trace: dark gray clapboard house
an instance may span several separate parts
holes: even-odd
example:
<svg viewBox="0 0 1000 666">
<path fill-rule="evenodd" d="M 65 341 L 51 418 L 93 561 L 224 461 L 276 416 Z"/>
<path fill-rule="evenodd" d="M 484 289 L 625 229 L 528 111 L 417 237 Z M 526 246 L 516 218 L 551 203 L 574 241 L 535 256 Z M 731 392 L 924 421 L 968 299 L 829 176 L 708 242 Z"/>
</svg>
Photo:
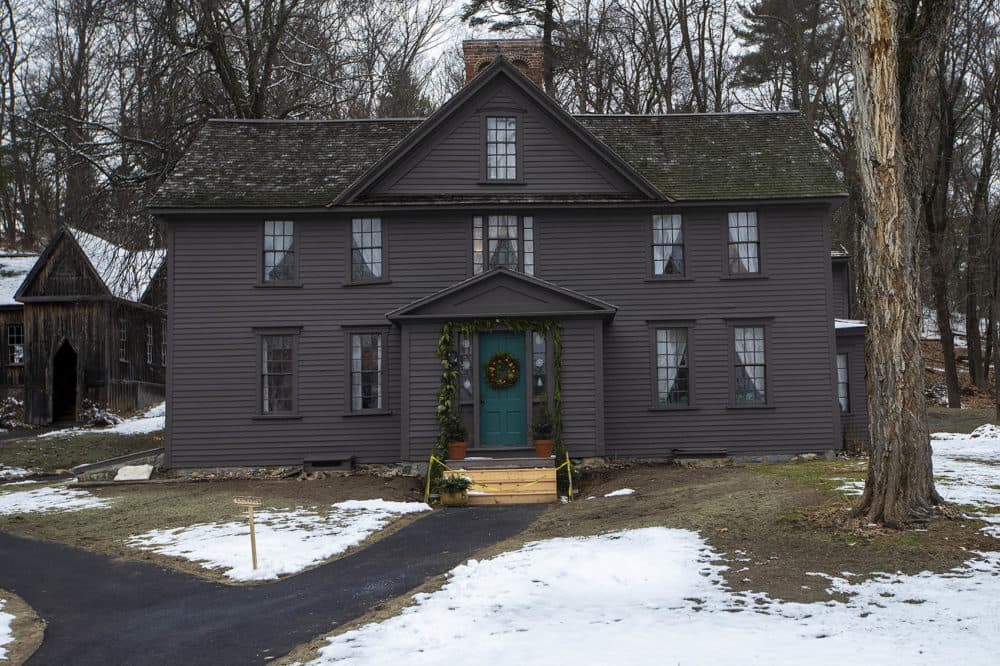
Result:
<svg viewBox="0 0 1000 666">
<path fill-rule="evenodd" d="M 117 412 L 131 411 L 163 399 L 166 368 L 166 301 L 165 250 L 132 252 L 92 234 L 66 227 L 54 234 L 16 292 L 15 299 L 23 305 L 21 359 L 26 419 L 35 424 L 76 420 L 85 399 Z M 8 332 L 8 358 L 14 354 Z"/>
<path fill-rule="evenodd" d="M 572 457 L 723 454 L 741 456 L 829 451 L 843 447 L 831 250 L 831 213 L 844 199 L 844 190 L 806 123 L 798 114 L 569 115 L 541 91 L 535 40 L 466 43 L 468 84 L 429 118 L 321 121 L 209 121 L 152 203 L 152 211 L 168 223 L 170 327 L 166 464 L 176 467 L 293 464 L 354 458 L 363 463 L 426 460 L 438 436 L 437 414 L 443 362 L 456 370 L 459 408 L 470 430 L 470 455 L 503 455 L 530 447 L 529 423 L 540 402 L 560 399 L 564 441 Z M 862 356 L 848 352 L 850 392 L 860 388 Z"/>
</svg>

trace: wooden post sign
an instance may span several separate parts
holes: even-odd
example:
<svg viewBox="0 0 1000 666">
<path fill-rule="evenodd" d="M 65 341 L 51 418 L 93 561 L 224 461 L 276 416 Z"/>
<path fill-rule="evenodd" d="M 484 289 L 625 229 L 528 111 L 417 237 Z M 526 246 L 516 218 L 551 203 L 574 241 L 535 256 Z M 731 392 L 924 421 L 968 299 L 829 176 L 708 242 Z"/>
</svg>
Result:
<svg viewBox="0 0 1000 666">
<path fill-rule="evenodd" d="M 245 496 L 238 496 L 233 499 L 234 504 L 247 507 L 249 524 L 251 548 L 253 569 L 258 569 L 255 534 L 254 519 L 253 509 L 262 505 L 262 501 L 259 497 Z"/>
</svg>

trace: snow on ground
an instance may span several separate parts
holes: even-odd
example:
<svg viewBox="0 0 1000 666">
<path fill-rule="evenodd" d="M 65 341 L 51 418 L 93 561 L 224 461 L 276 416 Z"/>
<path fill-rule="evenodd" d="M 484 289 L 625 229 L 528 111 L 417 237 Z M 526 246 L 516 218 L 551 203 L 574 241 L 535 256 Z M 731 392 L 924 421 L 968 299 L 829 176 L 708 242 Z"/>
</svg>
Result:
<svg viewBox="0 0 1000 666">
<path fill-rule="evenodd" d="M 605 498 L 614 497 L 624 496 L 628 496 L 634 494 L 636 490 L 629 488 L 623 488 L 608 493 L 604 495 Z"/>
<path fill-rule="evenodd" d="M 118 434 L 123 435 L 145 434 L 163 430 L 165 426 L 165 403 L 160 403 L 150 409 L 140 416 L 127 419 L 114 426 L 101 428 L 73 428 L 53 431 L 40 435 L 40 438 L 73 436 L 92 433 Z"/>
<path fill-rule="evenodd" d="M 62 485 L 56 486 L 49 486 L 27 490 L 7 491 L 8 485 L 0 486 L 0 515 L 8 515 L 22 513 L 42 513 L 76 511 L 88 509 L 105 508 L 110 504 L 109 500 L 97 497 L 86 491 L 70 489 Z"/>
<path fill-rule="evenodd" d="M 378 500 L 352 500 L 334 504 L 329 512 L 300 507 L 290 511 L 255 511 L 254 516 L 259 569 L 252 570 L 248 524 L 246 520 L 222 523 L 207 523 L 166 530 L 155 530 L 129 538 L 129 545 L 161 554 L 182 557 L 200 564 L 207 569 L 224 569 L 227 577 L 237 581 L 265 580 L 295 573 L 321 562 L 358 544 L 402 515 L 431 510 L 426 504 L 414 502 L 393 502 Z"/>
<path fill-rule="evenodd" d="M 0 660 L 7 660 L 7 651 L 6 647 L 12 644 L 14 640 L 12 629 L 12 624 L 14 617 L 12 614 L 3 612 L 7 600 L 0 597 Z"/>
<path fill-rule="evenodd" d="M 696 532 L 655 527 L 590 537 L 564 538 L 536 542 L 486 561 L 470 561 L 452 570 L 445 586 L 435 593 L 415 595 L 416 604 L 397 616 L 329 638 L 313 665 L 346 662 L 356 666 L 399 662 L 411 665 L 466 662 L 535 664 L 592 662 L 594 655 L 614 655 L 615 661 L 631 664 L 819 664 L 882 663 L 938 664 L 960 662 L 971 665 L 996 663 L 995 646 L 1000 638 L 1000 615 L 994 609 L 1000 590 L 1000 552 L 969 553 L 969 561 L 945 574 L 880 574 L 862 582 L 851 582 L 852 575 L 816 573 L 830 592 L 843 593 L 848 600 L 809 604 L 778 601 L 762 593 L 731 591 L 722 575 L 721 555 L 712 550 Z M 1000 509 L 1000 431 L 983 429 L 972 435 L 935 435 L 933 445 L 938 487 L 945 498 L 984 511 Z M 845 485 L 855 490 L 864 484 L 844 478 Z M 572 632 L 572 641 L 552 639 Z M 1000 539 L 1000 525 L 990 532 Z"/>
<path fill-rule="evenodd" d="M 844 578 L 828 578 L 828 587 L 851 596 L 848 601 L 810 604 L 778 602 L 763 594 L 734 592 L 727 588 L 717 556 L 694 531 L 654 527 L 591 537 L 549 539 L 485 561 L 472 560 L 452 570 L 449 582 L 438 592 L 416 595 L 417 604 L 391 619 L 330 638 L 314 665 L 344 661 L 356 666 L 384 664 L 500 663 L 535 664 L 592 662 L 595 655 L 613 656 L 616 662 L 631 664 L 754 664 L 945 663 L 960 659 L 967 664 L 995 664 L 994 646 L 1000 635 L 1000 617 L 994 612 L 993 601 L 1000 592 L 1000 553 L 985 554 L 946 575 L 885 575 L 855 585 Z"/>
<path fill-rule="evenodd" d="M 8 479 L 15 479 L 28 476 L 32 473 L 27 469 L 12 467 L 8 467 L 0 463 L 0 481 Z"/>
</svg>

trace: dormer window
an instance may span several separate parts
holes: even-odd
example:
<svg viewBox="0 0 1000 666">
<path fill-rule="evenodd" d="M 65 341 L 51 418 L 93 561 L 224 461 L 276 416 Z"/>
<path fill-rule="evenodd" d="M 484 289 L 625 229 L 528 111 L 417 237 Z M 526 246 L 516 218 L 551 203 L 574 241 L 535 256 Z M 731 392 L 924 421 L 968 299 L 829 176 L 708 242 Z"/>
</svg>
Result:
<svg viewBox="0 0 1000 666">
<path fill-rule="evenodd" d="M 518 180 L 517 165 L 517 116 L 487 116 L 486 121 L 486 181 L 514 181 Z"/>
</svg>

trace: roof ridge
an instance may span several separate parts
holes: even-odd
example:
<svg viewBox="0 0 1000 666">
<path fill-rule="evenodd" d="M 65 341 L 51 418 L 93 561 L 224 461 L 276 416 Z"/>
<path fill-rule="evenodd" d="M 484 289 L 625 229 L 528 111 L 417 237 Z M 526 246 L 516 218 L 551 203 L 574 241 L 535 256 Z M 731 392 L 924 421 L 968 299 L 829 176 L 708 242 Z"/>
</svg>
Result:
<svg viewBox="0 0 1000 666">
<path fill-rule="evenodd" d="M 425 120 L 425 118 L 415 117 L 401 117 L 399 118 L 359 118 L 337 119 L 245 119 L 223 118 L 208 118 L 206 123 L 217 124 L 323 124 L 367 122 L 412 122 Z"/>
<path fill-rule="evenodd" d="M 572 115 L 577 118 L 600 117 L 617 118 L 664 118 L 687 117 L 722 116 L 753 116 L 776 115 L 801 116 L 801 112 L 797 110 L 776 110 L 772 111 L 744 111 L 722 112 L 694 112 L 647 114 L 619 113 L 606 113 L 600 114 L 596 113 L 576 114 Z"/>
</svg>

